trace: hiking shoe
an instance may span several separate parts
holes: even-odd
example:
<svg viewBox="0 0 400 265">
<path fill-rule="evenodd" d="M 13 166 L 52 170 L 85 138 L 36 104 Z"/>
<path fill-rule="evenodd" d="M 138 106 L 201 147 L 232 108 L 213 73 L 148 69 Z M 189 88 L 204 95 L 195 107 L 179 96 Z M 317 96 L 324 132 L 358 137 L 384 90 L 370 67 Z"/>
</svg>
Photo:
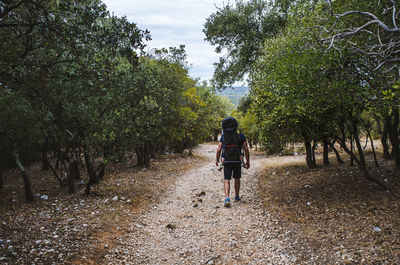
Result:
<svg viewBox="0 0 400 265">
<path fill-rule="evenodd" d="M 236 195 L 234 199 L 235 199 L 235 202 L 240 202 L 241 200 L 240 196 Z"/>
<path fill-rule="evenodd" d="M 231 205 L 230 198 L 226 198 L 224 203 L 224 207 L 230 207 Z"/>
</svg>

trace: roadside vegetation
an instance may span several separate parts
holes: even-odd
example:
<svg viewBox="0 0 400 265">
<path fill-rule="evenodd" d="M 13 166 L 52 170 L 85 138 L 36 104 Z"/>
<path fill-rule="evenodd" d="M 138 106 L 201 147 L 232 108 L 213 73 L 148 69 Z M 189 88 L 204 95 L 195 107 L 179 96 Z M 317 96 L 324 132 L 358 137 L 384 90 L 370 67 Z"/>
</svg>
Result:
<svg viewBox="0 0 400 265">
<path fill-rule="evenodd" d="M 17 168 L 23 182 L 26 201 L 34 200 L 28 168 L 36 160 L 42 160 L 42 170 L 50 170 L 59 187 L 66 187 L 70 194 L 74 193 L 78 182 L 85 184 L 85 195 L 107 175 L 107 166 L 111 163 L 124 161 L 133 154 L 137 165 L 149 166 L 152 158 L 165 152 L 183 153 L 185 149 L 190 152 L 198 144 L 211 137 L 212 132 L 219 131 L 219 121 L 227 114 L 228 102 L 205 84 L 200 84 L 189 76 L 184 46 L 165 48 L 144 53 L 145 41 L 152 39 L 149 31 L 140 29 L 125 18 L 112 17 L 100 0 L 77 1 L 73 0 L 63 1 L 22 0 L 18 1 L 1 1 L 0 6 L 0 31 L 1 37 L 0 70 L 0 189 L 7 193 L 8 183 L 1 177 L 8 169 Z"/>
<path fill-rule="evenodd" d="M 80 260 L 97 260 L 123 229 L 114 224 L 127 225 L 126 217 L 133 218 L 140 207 L 154 201 L 157 193 L 162 193 L 162 187 L 172 183 L 174 174 L 193 168 L 202 158 L 191 156 L 194 148 L 206 140 L 218 140 L 221 119 L 229 115 L 237 118 L 250 147 L 270 155 L 304 155 L 304 163 L 268 166 L 260 177 L 260 191 L 267 209 L 275 214 L 290 236 L 304 245 L 300 262 L 314 260 L 331 263 L 341 260 L 345 263 L 389 263 L 399 261 L 399 245 L 400 143 L 399 107 L 400 97 L 400 4 L 397 0 L 368 1 L 350 0 L 239 0 L 228 2 L 208 17 L 204 26 L 205 39 L 224 55 L 216 65 L 211 87 L 189 76 L 184 45 L 145 51 L 146 41 L 152 40 L 150 32 L 123 18 L 112 16 L 100 0 L 19 0 L 0 2 L 0 210 L 2 214 L 0 226 L 0 261 L 17 263 L 62 261 L 73 262 L 74 256 L 80 254 Z M 251 92 L 239 101 L 236 111 L 231 101 L 215 92 L 247 80 Z M 95 238 L 110 239 L 98 243 Z M 93 244 L 82 251 L 86 242 Z M 91 257 L 92 246 L 96 251 Z"/>
<path fill-rule="evenodd" d="M 390 187 L 392 191 L 379 190 L 374 183 L 365 181 L 361 172 L 355 167 L 349 167 L 349 159 L 344 165 L 334 161 L 330 167 L 320 167 L 310 170 L 297 158 L 297 163 L 289 160 L 295 156 L 283 156 L 271 158 L 271 164 L 259 176 L 259 191 L 267 212 L 273 213 L 279 221 L 279 226 L 283 226 L 285 231 L 284 238 L 294 243 L 298 263 L 313 263 L 370 264 L 392 264 L 400 262 L 400 257 L 398 249 L 400 230 L 399 216 L 400 182 L 398 175 L 387 169 L 393 166 L 392 161 L 385 161 L 385 168 L 371 168 L 371 174 L 378 176 Z M 370 148 L 366 155 L 367 162 L 373 164 L 373 155 Z M 318 147 L 317 152 L 323 151 Z"/>
<path fill-rule="evenodd" d="M 384 159 L 395 159 L 394 168 L 400 169 L 399 121 L 400 77 L 399 67 L 400 59 L 398 51 L 400 40 L 399 2 L 390 0 L 384 1 L 328 1 L 322 0 L 308 1 L 266 1 L 252 0 L 250 1 L 237 1 L 225 5 L 209 16 L 203 30 L 208 41 L 215 46 L 217 52 L 228 51 L 216 65 L 213 83 L 217 88 L 223 88 L 246 78 L 250 86 L 250 95 L 243 98 L 236 114 L 241 121 L 243 130 L 251 141 L 261 142 L 268 154 L 280 153 L 288 144 L 302 143 L 305 149 L 307 166 L 311 169 L 316 167 L 315 149 L 319 143 L 323 146 L 323 165 L 330 165 L 329 150 L 336 151 L 338 161 L 342 160 L 337 151 L 339 146 L 350 158 L 352 164 L 356 164 L 367 180 L 375 183 L 384 189 L 389 187 L 379 178 L 370 174 L 360 139 L 365 136 L 371 142 L 373 137 L 382 139 L 382 144 Z M 380 162 L 373 162 L 377 167 Z"/>
<path fill-rule="evenodd" d="M 92 245 L 86 249 L 94 234 L 112 231 L 118 234 L 115 222 L 120 222 L 121 230 L 125 220 L 141 207 L 153 201 L 175 177 L 196 165 L 200 158 L 186 158 L 198 144 L 212 138 L 214 133 L 219 133 L 220 120 L 227 115 L 231 105 L 227 99 L 216 94 L 213 89 L 189 76 L 184 45 L 144 52 L 145 42 L 151 40 L 150 32 L 139 28 L 126 18 L 113 17 L 100 0 L 64 1 L 19 0 L 0 2 L 0 209 L 0 263 L 72 262 L 79 252 L 79 260 L 86 260 L 84 250 L 92 251 Z"/>
<path fill-rule="evenodd" d="M 204 28 L 207 40 L 216 47 L 217 52 L 228 51 L 215 66 L 214 85 L 221 89 L 245 78 L 250 86 L 250 95 L 242 99 L 235 115 L 240 120 L 241 130 L 253 146 L 259 143 L 268 154 L 301 155 L 304 163 L 284 164 L 285 156 L 280 157 L 276 165 L 269 165 L 260 176 L 260 194 L 263 198 L 266 209 L 277 217 L 286 232 L 282 236 L 296 242 L 300 255 L 296 262 L 303 263 L 358 263 L 367 264 L 399 262 L 398 240 L 399 230 L 398 215 L 400 187 L 399 103 L 400 97 L 400 5 L 398 1 L 358 1 L 326 0 L 282 1 L 237 0 L 222 7 L 208 18 Z"/>
</svg>

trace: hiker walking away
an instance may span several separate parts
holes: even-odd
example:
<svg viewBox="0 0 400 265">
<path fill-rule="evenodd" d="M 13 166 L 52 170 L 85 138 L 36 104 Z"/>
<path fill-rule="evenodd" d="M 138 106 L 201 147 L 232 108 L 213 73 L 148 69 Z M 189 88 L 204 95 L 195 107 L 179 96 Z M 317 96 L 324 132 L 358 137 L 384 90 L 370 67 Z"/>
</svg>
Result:
<svg viewBox="0 0 400 265">
<path fill-rule="evenodd" d="M 246 169 L 250 168 L 250 159 L 249 152 L 245 136 L 237 131 L 238 125 L 237 120 L 231 117 L 228 117 L 222 121 L 222 125 L 223 133 L 221 137 L 219 142 L 218 147 L 216 154 L 216 165 L 219 167 L 220 157 L 224 168 L 224 186 L 225 196 L 224 207 L 230 207 L 231 203 L 229 196 L 230 190 L 230 181 L 232 177 L 236 180 L 234 181 L 235 195 L 235 201 L 239 202 L 241 199 L 239 195 L 240 187 L 241 170 L 242 164 Z M 242 150 L 243 148 L 246 159 L 246 163 L 244 165 L 243 156 Z"/>
</svg>

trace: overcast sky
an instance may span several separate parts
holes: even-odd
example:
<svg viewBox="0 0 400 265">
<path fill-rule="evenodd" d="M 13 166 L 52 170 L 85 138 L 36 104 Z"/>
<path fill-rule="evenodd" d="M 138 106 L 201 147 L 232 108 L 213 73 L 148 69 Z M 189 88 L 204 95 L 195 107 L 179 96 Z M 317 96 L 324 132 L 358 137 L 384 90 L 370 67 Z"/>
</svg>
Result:
<svg viewBox="0 0 400 265">
<path fill-rule="evenodd" d="M 147 42 L 148 48 L 177 47 L 181 44 L 185 44 L 189 63 L 191 67 L 189 72 L 191 77 L 203 80 L 209 80 L 212 76 L 214 67 L 213 63 L 218 61 L 219 55 L 214 52 L 214 47 L 204 40 L 205 36 L 202 30 L 207 17 L 212 13 L 216 11 L 216 7 L 223 7 L 223 2 L 227 3 L 227 0 L 148 0 L 103 0 L 109 10 L 117 16 L 127 16 L 128 20 L 137 24 L 140 29 L 149 29 L 153 41 Z"/>
</svg>

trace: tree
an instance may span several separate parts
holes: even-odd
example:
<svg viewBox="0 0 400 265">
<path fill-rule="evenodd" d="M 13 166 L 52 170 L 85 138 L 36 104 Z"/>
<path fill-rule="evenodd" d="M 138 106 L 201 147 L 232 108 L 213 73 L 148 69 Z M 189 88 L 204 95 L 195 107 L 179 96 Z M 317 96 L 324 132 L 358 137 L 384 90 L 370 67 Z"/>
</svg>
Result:
<svg viewBox="0 0 400 265">
<path fill-rule="evenodd" d="M 316 142 L 321 141 L 324 146 L 324 164 L 329 165 L 327 153 L 328 146 L 333 146 L 330 139 L 335 139 L 357 164 L 367 179 L 375 182 L 384 187 L 383 183 L 369 174 L 360 142 L 360 132 L 366 123 L 363 119 L 363 114 L 372 108 L 371 99 L 376 91 L 368 82 L 370 77 L 362 66 L 362 58 L 348 52 L 326 51 L 320 47 L 314 35 L 307 30 L 311 28 L 323 5 L 319 5 L 311 12 L 305 14 L 303 10 L 309 10 L 309 6 L 305 5 L 292 10 L 290 22 L 285 30 L 279 37 L 265 41 L 265 54 L 258 59 L 256 70 L 252 75 L 254 99 L 252 106 L 256 112 L 261 128 L 261 133 L 273 139 L 278 137 L 277 146 L 283 140 L 303 138 L 306 151 L 306 164 L 311 168 L 316 166 L 314 152 Z M 358 157 L 353 150 L 348 148 L 347 143 L 356 142 Z"/>
<path fill-rule="evenodd" d="M 124 18 L 111 17 L 101 2 L 96 0 L 76 1 L 44 1 L 38 0 L 24 1 L 15 2 L 1 2 L 0 29 L 2 37 L 0 47 L 4 51 L 0 56 L 0 64 L 3 68 L 0 72 L 0 102 L 5 105 L 0 107 L 7 110 L 2 120 L 15 119 L 15 113 L 22 109 L 34 117 L 35 127 L 29 123 L 19 124 L 17 120 L 5 124 L 5 130 L 9 142 L 14 142 L 13 148 L 4 148 L 10 153 L 14 154 L 15 160 L 21 160 L 19 139 L 26 133 L 30 136 L 40 135 L 35 142 L 43 142 L 49 137 L 56 147 L 70 183 L 73 169 L 62 162 L 69 161 L 72 165 L 76 164 L 74 153 L 84 150 L 89 176 L 89 183 L 94 183 L 101 173 L 95 175 L 91 169 L 91 157 L 98 155 L 98 142 L 93 140 L 93 133 L 101 131 L 102 117 L 105 112 L 114 110 L 108 106 L 118 107 L 118 104 L 103 105 L 111 101 L 114 91 L 106 86 L 118 84 L 116 77 L 110 74 L 117 66 L 120 58 L 124 58 L 134 67 L 138 56 L 135 51 L 144 47 L 141 39 L 148 38 L 148 32 L 142 31 Z M 17 104 L 7 106 L 11 98 Z M 17 162 L 18 167 L 22 170 L 22 163 Z M 34 128 L 39 133 L 32 133 Z M 33 144 L 28 147 L 34 148 Z"/>
<path fill-rule="evenodd" d="M 258 0 L 244 1 L 238 0 L 232 5 L 228 4 L 219 9 L 208 17 L 203 30 L 206 36 L 206 40 L 216 47 L 216 53 L 222 53 L 227 52 L 227 54 L 220 57 L 219 62 L 215 66 L 215 70 L 213 79 L 214 85 L 218 88 L 223 88 L 243 79 L 251 70 L 262 50 L 264 40 L 277 34 L 284 25 L 286 21 L 277 10 L 273 8 L 272 4 L 266 1 Z"/>
<path fill-rule="evenodd" d="M 384 64 L 388 64 L 396 68 L 395 64 L 400 62 L 400 57 L 398 53 L 400 46 L 400 22 L 398 10 L 400 9 L 398 1 L 392 0 L 386 0 L 384 1 L 372 1 L 368 3 L 361 3 L 358 1 L 349 1 L 345 3 L 342 1 L 337 1 L 330 3 L 331 13 L 336 18 L 329 29 L 323 26 L 319 26 L 327 36 L 323 40 L 329 43 L 328 50 L 338 44 L 345 44 L 363 55 L 380 62 L 376 69 L 381 68 Z M 340 14 L 334 14 L 335 11 L 344 12 Z"/>
<path fill-rule="evenodd" d="M 398 62 L 400 62 L 398 55 L 400 33 L 398 12 L 399 6 L 398 1 L 387 0 L 385 1 L 373 1 L 366 3 L 362 3 L 358 1 L 340 1 L 330 2 L 328 7 L 332 16 L 316 27 L 322 29 L 320 37 L 325 44 L 327 49 L 334 48 L 342 52 L 351 51 L 357 52 L 360 56 L 366 58 L 362 61 L 372 69 L 368 71 L 368 78 L 362 77 L 369 85 L 375 88 L 376 92 L 373 97 L 377 99 L 375 104 L 381 107 L 379 110 L 388 110 L 381 116 L 385 117 L 383 134 L 388 134 L 393 149 L 393 153 L 396 161 L 396 168 L 400 170 L 400 151 L 398 139 L 399 135 L 398 120 L 398 107 L 396 93 L 392 88 L 395 82 L 399 80 Z M 385 97 L 381 97 L 380 93 L 384 93 Z M 387 135 L 383 135 L 384 140 Z M 386 150 L 385 156 L 388 157 Z M 382 108 L 382 105 L 388 106 Z M 387 146 L 385 142 L 383 146 Z"/>
</svg>

